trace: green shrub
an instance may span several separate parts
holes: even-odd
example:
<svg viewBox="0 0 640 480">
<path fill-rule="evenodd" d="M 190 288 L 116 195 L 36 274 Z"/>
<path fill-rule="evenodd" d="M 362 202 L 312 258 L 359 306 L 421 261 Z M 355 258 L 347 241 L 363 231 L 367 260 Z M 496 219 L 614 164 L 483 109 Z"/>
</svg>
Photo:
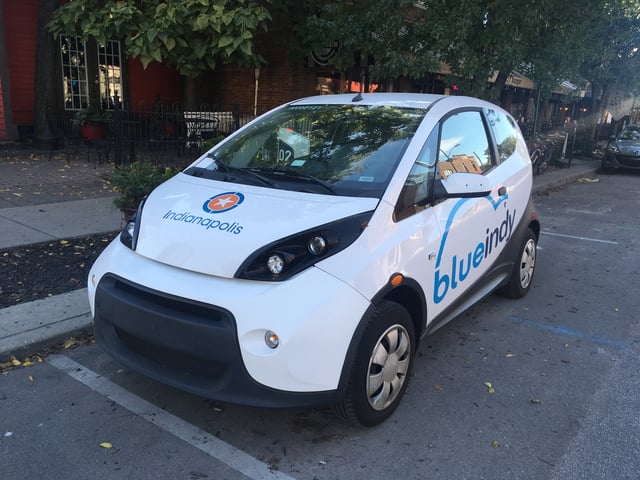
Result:
<svg viewBox="0 0 640 480">
<path fill-rule="evenodd" d="M 162 168 L 147 162 L 136 162 L 126 165 L 117 167 L 111 176 L 110 181 L 117 195 L 113 202 L 116 207 L 120 209 L 131 209 L 135 210 L 142 199 L 159 185 L 174 175 L 178 172 L 177 168 L 168 167 Z"/>
</svg>

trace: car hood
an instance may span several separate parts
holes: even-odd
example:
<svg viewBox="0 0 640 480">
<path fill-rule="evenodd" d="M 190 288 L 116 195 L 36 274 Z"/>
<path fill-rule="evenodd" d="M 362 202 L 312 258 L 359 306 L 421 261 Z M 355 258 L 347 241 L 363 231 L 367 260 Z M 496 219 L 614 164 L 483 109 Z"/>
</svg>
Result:
<svg viewBox="0 0 640 480">
<path fill-rule="evenodd" d="M 374 210 L 378 203 L 377 199 L 314 194 L 265 188 L 192 177 L 185 174 L 179 174 L 153 191 L 146 201 L 140 218 L 136 253 L 153 260 L 180 268 L 209 275 L 231 278 L 246 258 L 259 248 L 290 235 L 359 213 Z"/>
<path fill-rule="evenodd" d="M 616 145 L 621 154 L 626 155 L 636 156 L 640 155 L 640 143 L 636 140 L 617 140 Z"/>
</svg>

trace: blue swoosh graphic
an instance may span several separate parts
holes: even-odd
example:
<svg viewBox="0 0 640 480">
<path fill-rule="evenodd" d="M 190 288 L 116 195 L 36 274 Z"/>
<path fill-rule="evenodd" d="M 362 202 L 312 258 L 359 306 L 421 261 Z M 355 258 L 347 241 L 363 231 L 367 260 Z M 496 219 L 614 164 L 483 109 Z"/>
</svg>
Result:
<svg viewBox="0 0 640 480">
<path fill-rule="evenodd" d="M 462 205 L 472 199 L 468 198 L 460 198 L 451 211 L 447 220 L 441 242 L 436 262 L 436 270 L 440 265 L 442 256 L 451 225 L 458 211 Z M 494 209 L 495 212 L 501 203 L 502 203 L 508 198 L 508 194 L 504 194 L 494 201 L 491 195 L 483 197 L 490 202 Z"/>
</svg>

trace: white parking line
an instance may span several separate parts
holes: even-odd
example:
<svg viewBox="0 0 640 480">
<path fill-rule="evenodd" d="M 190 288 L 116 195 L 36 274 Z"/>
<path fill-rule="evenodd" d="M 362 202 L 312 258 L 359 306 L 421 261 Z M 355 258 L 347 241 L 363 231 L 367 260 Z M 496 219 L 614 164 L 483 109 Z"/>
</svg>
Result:
<svg viewBox="0 0 640 480">
<path fill-rule="evenodd" d="M 586 237 L 569 235 L 564 234 L 554 233 L 543 230 L 542 233 L 544 235 L 555 236 L 580 240 L 587 241 L 616 245 L 619 243 L 615 241 L 604 240 Z"/>
<path fill-rule="evenodd" d="M 253 480 L 296 480 L 281 472 L 270 469 L 268 465 L 187 422 L 161 409 L 149 402 L 128 391 L 71 359 L 63 355 L 55 355 L 47 358 L 47 362 L 88 387 L 101 394 L 137 415 L 177 437 Z"/>
</svg>

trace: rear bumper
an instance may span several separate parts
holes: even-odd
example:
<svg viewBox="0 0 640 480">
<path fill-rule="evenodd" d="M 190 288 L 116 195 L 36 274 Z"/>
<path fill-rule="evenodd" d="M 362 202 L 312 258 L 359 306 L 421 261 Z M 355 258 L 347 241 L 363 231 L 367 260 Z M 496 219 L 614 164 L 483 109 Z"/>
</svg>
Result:
<svg viewBox="0 0 640 480">
<path fill-rule="evenodd" d="M 245 368 L 240 349 L 235 318 L 229 311 L 223 308 L 163 293 L 142 286 L 108 273 L 102 277 L 97 287 L 95 298 L 94 332 L 98 344 L 119 361 L 130 368 L 159 381 L 200 396 L 228 402 L 254 406 L 275 407 L 331 405 L 338 400 L 337 390 L 314 392 L 289 392 L 268 387 L 254 380 Z"/>
</svg>

